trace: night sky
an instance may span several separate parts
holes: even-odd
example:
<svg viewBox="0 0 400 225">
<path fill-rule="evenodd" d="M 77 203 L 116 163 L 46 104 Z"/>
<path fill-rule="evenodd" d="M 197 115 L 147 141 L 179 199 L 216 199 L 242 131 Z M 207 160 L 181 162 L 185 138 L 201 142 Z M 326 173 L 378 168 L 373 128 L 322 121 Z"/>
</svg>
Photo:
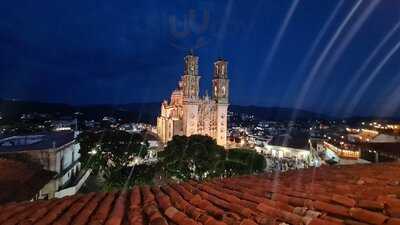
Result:
<svg viewBox="0 0 400 225">
<path fill-rule="evenodd" d="M 0 8 L 0 97 L 51 102 L 61 102 L 73 104 L 87 104 L 143 102 L 159 102 L 168 97 L 183 73 L 183 58 L 191 47 L 200 58 L 201 88 L 211 90 L 212 63 L 219 57 L 229 60 L 229 74 L 231 81 L 231 103 L 245 105 L 295 107 L 333 115 L 400 115 L 400 0 L 273 0 L 187 1 L 85 0 L 56 1 L 52 0 L 30 1 L 3 1 Z"/>
</svg>

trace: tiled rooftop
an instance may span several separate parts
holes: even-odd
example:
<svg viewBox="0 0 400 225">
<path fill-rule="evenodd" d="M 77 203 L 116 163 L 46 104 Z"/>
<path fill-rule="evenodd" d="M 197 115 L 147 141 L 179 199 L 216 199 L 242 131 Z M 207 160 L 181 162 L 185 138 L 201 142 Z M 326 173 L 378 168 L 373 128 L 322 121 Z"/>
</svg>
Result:
<svg viewBox="0 0 400 225">
<path fill-rule="evenodd" d="M 234 225 L 275 224 L 338 225 L 343 224 L 354 225 L 375 224 L 400 225 L 400 163 L 390 164 L 361 165 L 325 167 L 290 172 L 279 174 L 266 174 L 255 176 L 246 176 L 198 183 L 193 181 L 181 183 L 173 183 L 159 187 L 141 186 L 125 192 L 99 193 L 92 193 L 48 201 L 15 203 L 0 206 L 0 224 L 8 225 L 17 224 L 56 224 L 93 225 L 97 224 L 116 225 L 138 225 L 145 224 L 160 225 L 165 224 L 188 225 L 202 224 L 207 225 Z"/>
<path fill-rule="evenodd" d="M 14 145 L 10 144 L 14 141 L 8 141 L 8 139 L 13 138 L 20 139 L 29 138 L 30 135 L 13 136 L 6 138 L 0 139 L 0 153 L 12 153 L 24 151 L 43 150 L 51 149 L 60 147 L 74 141 L 74 132 L 65 131 L 63 132 L 40 132 L 33 135 L 34 136 L 42 136 L 41 140 L 37 142 L 30 144 Z M 2 145 L 2 142 L 10 142 L 9 145 Z"/>
<path fill-rule="evenodd" d="M 287 147 L 302 149 L 309 149 L 308 145 L 308 139 L 309 139 L 306 135 L 302 134 L 294 134 L 288 135 L 290 134 L 284 134 L 286 135 L 274 136 L 269 143 L 269 145 L 273 145 Z"/>
<path fill-rule="evenodd" d="M 43 170 L 41 166 L 33 163 L 16 161 L 14 160 L 0 158 L 0 204 L 7 202 L 29 200 L 33 198 L 39 191 L 45 185 L 51 180 L 55 173 L 49 171 Z"/>
</svg>

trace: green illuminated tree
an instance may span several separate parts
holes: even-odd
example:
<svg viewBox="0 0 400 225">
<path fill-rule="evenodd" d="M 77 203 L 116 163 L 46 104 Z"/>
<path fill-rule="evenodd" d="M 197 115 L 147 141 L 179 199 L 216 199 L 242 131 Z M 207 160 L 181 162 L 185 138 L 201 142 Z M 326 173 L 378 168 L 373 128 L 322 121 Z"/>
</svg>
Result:
<svg viewBox="0 0 400 225">
<path fill-rule="evenodd" d="M 148 145 L 141 134 L 131 134 L 124 131 L 114 130 L 105 130 L 107 131 L 95 132 L 85 132 L 80 135 L 78 139 L 80 143 L 81 163 L 87 168 L 91 168 L 95 174 L 101 174 L 105 181 L 107 187 L 122 187 L 125 183 L 132 184 L 136 182 L 133 180 L 126 180 L 129 178 L 133 178 L 126 171 L 131 169 L 136 157 L 143 158 L 147 153 Z"/>
<path fill-rule="evenodd" d="M 198 135 L 194 135 L 189 137 L 183 136 L 174 136 L 172 140 L 167 145 L 164 151 L 160 153 L 164 172 L 167 177 L 182 180 L 193 179 L 197 179 L 199 180 L 211 177 L 219 176 L 222 172 L 220 166 L 225 157 L 225 152 L 223 147 L 216 144 L 215 140 L 207 136 Z"/>
<path fill-rule="evenodd" d="M 224 167 L 227 174 L 227 176 L 240 175 L 256 173 L 264 171 L 266 167 L 266 161 L 263 155 L 260 154 L 253 150 L 245 149 L 230 149 L 227 153 Z"/>
<path fill-rule="evenodd" d="M 266 164 L 265 158 L 253 150 L 239 149 L 234 149 L 225 151 L 223 147 L 216 144 L 215 140 L 207 136 L 194 135 L 189 137 L 183 136 L 176 136 L 168 143 L 166 148 L 160 155 L 164 174 L 166 178 L 171 178 L 179 180 L 195 179 L 198 180 L 215 177 L 226 177 L 238 175 L 251 174 L 264 171 Z"/>
</svg>

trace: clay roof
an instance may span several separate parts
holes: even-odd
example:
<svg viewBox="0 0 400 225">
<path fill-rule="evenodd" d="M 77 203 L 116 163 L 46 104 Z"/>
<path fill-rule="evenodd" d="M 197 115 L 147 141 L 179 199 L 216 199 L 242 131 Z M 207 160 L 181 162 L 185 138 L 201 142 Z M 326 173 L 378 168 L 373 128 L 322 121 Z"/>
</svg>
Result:
<svg viewBox="0 0 400 225">
<path fill-rule="evenodd" d="M 371 149 L 379 152 L 386 153 L 390 153 L 395 154 L 400 156 L 400 144 L 399 142 L 385 143 L 381 143 L 367 142 L 369 143 L 364 143 L 360 145 L 366 149 Z"/>
<path fill-rule="evenodd" d="M 5 159 L 0 158 L 0 203 L 4 203 L 14 201 L 23 201 L 32 199 L 52 178 L 56 173 L 44 170 L 43 170 L 41 166 L 33 163 L 16 161 L 15 160 Z"/>
<path fill-rule="evenodd" d="M 125 192 L 93 193 L 68 197 L 49 201 L 29 202 L 0 206 L 0 224 L 56 224 L 65 225 L 69 224 L 80 225 L 88 224 L 123 225 L 138 225 L 145 224 L 160 225 L 164 224 L 191 225 L 201 224 L 208 225 L 253 225 L 257 224 L 334 225 L 346 224 L 351 225 L 379 224 L 396 225 L 400 224 L 400 163 L 395 164 L 383 164 L 322 167 L 317 169 L 309 169 L 278 174 L 267 174 L 208 181 L 199 183 L 192 181 L 181 183 L 173 183 L 162 186 L 149 186 L 135 187 L 131 190 Z"/>
</svg>

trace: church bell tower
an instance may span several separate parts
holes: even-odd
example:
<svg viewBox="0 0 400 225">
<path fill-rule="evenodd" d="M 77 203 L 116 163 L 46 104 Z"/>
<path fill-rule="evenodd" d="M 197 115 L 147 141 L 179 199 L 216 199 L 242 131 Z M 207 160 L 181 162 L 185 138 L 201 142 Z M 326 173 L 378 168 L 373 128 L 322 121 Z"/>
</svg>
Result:
<svg viewBox="0 0 400 225">
<path fill-rule="evenodd" d="M 199 82 L 200 78 L 198 70 L 198 60 L 199 60 L 198 56 L 195 56 L 192 51 L 191 51 L 189 55 L 187 55 L 184 59 L 185 63 L 184 70 L 184 75 L 182 76 L 183 92 L 184 100 L 189 101 L 194 101 L 198 99 L 199 95 Z"/>
<path fill-rule="evenodd" d="M 193 54 L 193 50 L 184 59 L 185 63 L 184 70 L 184 74 L 182 77 L 183 102 L 183 133 L 187 136 L 189 136 L 197 133 L 198 127 L 198 121 L 199 117 L 198 113 L 199 101 L 199 84 L 200 78 L 198 68 L 198 62 L 199 58 Z"/>
<path fill-rule="evenodd" d="M 213 83 L 213 98 L 217 103 L 224 104 L 228 104 L 229 98 L 229 85 L 228 74 L 227 66 L 228 62 L 222 59 L 218 59 L 214 64 L 214 75 L 212 83 Z"/>
<path fill-rule="evenodd" d="M 227 132 L 227 112 L 229 104 L 229 87 L 228 70 L 227 68 L 228 62 L 223 59 L 218 59 L 214 64 L 214 76 L 212 82 L 213 88 L 213 92 L 212 97 L 216 104 L 216 136 L 217 144 L 224 146 L 226 146 Z"/>
</svg>

